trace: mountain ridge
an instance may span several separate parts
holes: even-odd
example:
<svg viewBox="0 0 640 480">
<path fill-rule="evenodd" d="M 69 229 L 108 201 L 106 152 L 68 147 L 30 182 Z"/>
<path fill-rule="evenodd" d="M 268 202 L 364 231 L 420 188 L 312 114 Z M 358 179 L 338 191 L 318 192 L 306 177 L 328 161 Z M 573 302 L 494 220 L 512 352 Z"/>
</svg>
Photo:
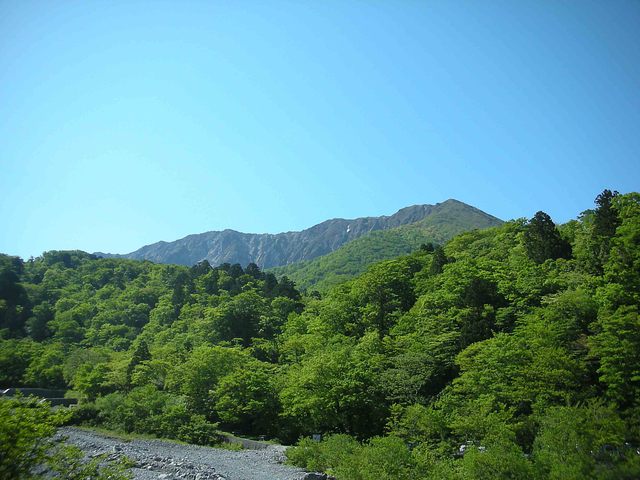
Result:
<svg viewBox="0 0 640 480">
<path fill-rule="evenodd" d="M 338 284 L 349 280 L 366 271 L 370 265 L 411 253 L 419 248 L 423 244 L 442 244 L 462 232 L 475 229 L 482 229 L 500 225 L 502 221 L 466 204 L 457 201 L 448 204 L 448 208 L 436 211 L 419 221 L 385 230 L 372 232 L 345 244 L 330 253 L 312 259 L 267 269 L 277 276 L 286 276 L 295 283 L 297 287 L 303 290 L 313 289 L 325 293 Z"/>
<path fill-rule="evenodd" d="M 434 205 L 426 204 L 403 207 L 393 214 L 374 217 L 361 217 L 353 219 L 335 218 L 327 220 L 300 231 L 290 231 L 273 234 L 269 233 L 258 234 L 241 232 L 231 229 L 191 234 L 174 241 L 161 241 L 146 245 L 128 254 L 112 254 L 94 252 L 99 256 L 153 261 L 157 263 L 173 263 L 185 265 L 192 265 L 203 260 L 208 260 L 211 265 L 219 265 L 225 263 L 237 263 L 244 265 L 255 263 L 261 268 L 270 268 L 313 259 L 332 252 L 345 244 L 376 231 L 387 230 L 420 222 L 431 215 L 461 208 L 467 210 L 498 224 L 500 220 L 476 208 L 454 199 L 449 199 Z"/>
</svg>

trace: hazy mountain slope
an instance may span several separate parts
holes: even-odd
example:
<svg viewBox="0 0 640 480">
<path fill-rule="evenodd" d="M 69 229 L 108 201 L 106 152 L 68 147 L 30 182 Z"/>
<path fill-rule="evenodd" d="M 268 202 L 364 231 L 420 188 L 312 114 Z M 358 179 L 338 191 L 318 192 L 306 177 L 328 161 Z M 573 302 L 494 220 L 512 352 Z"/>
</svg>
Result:
<svg viewBox="0 0 640 480">
<path fill-rule="evenodd" d="M 386 230 L 418 222 L 434 215 L 438 218 L 447 220 L 442 223 L 443 229 L 448 221 L 464 223 L 468 212 L 474 211 L 490 219 L 494 218 L 456 200 L 448 200 L 435 205 L 419 205 L 403 208 L 391 216 L 369 217 L 354 219 L 336 219 L 328 220 L 303 231 L 274 234 L 248 234 L 231 230 L 217 231 L 191 235 L 172 242 L 158 242 L 141 248 L 129 254 L 122 255 L 96 254 L 108 257 L 120 257 L 141 260 L 149 260 L 159 263 L 168 263 L 192 265 L 206 258 L 213 266 L 225 263 L 237 263 L 244 265 L 253 262 L 262 268 L 286 265 L 305 260 L 310 260 L 334 251 L 344 244 L 359 238 L 372 232 Z M 475 228 L 474 224 L 468 228 Z"/>
<path fill-rule="evenodd" d="M 443 243 L 459 233 L 470 230 L 486 228 L 499 225 L 502 221 L 479 210 L 457 201 L 448 201 L 445 208 L 441 208 L 422 220 L 415 223 L 384 231 L 377 231 L 348 243 L 333 252 L 318 258 L 285 266 L 272 268 L 271 271 L 277 275 L 287 275 L 300 289 L 313 289 L 324 292 L 334 285 L 350 279 L 365 271 L 373 263 L 393 258 L 414 251 L 423 243 Z"/>
</svg>

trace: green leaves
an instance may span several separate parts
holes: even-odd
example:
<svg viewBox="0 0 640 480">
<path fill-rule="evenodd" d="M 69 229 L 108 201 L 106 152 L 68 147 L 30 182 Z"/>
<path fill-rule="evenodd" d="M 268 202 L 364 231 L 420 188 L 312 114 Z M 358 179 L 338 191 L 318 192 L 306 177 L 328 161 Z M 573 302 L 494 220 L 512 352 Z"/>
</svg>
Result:
<svg viewBox="0 0 640 480">
<path fill-rule="evenodd" d="M 43 476 L 68 480 L 81 480 L 89 478 L 97 480 L 126 480 L 132 477 L 122 462 L 107 462 L 101 457 L 86 461 L 81 451 L 75 447 L 57 444 L 52 438 L 58 426 L 69 419 L 69 413 L 62 410 L 53 411 L 48 403 L 41 403 L 39 399 L 18 397 L 14 399 L 0 399 L 0 478 L 18 480 L 36 478 L 36 471 L 47 472 L 37 477 Z"/>
<path fill-rule="evenodd" d="M 243 368 L 235 370 L 221 379 L 212 395 L 215 399 L 215 409 L 217 414 L 223 422 L 245 433 L 258 432 L 265 434 L 277 434 L 276 430 L 279 407 L 276 387 L 274 367 L 257 361 L 252 361 Z"/>
<path fill-rule="evenodd" d="M 57 427 L 63 420 L 62 416 L 53 413 L 48 405 L 39 405 L 36 399 L 31 400 L 21 399 L 12 400 L 0 399 L 0 477 L 13 479 L 28 478 L 31 474 L 30 469 L 45 461 L 50 444 L 47 439 L 55 433 Z"/>
<path fill-rule="evenodd" d="M 315 352 L 311 352 L 299 364 L 291 366 L 283 379 L 283 386 L 279 393 L 284 415 L 296 423 L 300 431 L 307 434 L 337 430 L 344 431 L 360 436 L 366 436 L 381 429 L 385 407 L 381 400 L 381 392 L 376 384 L 375 379 L 378 368 L 375 354 L 377 339 L 375 334 L 369 334 L 356 343 L 343 337 L 335 336 L 327 345 Z"/>
<path fill-rule="evenodd" d="M 171 388 L 179 391 L 187 396 L 190 404 L 195 411 L 211 418 L 215 418 L 215 396 L 212 395 L 222 378 L 235 370 L 247 364 L 249 360 L 248 356 L 239 349 L 235 348 L 213 347 L 203 345 L 195 349 L 185 363 L 176 368 L 169 383 Z"/>
<path fill-rule="evenodd" d="M 361 480 L 409 480 L 415 478 L 413 470 L 415 462 L 406 444 L 397 437 L 374 437 L 364 444 L 359 444 L 348 436 L 339 434 L 329 436 L 321 442 L 315 442 L 307 438 L 300 441 L 299 445 L 287 451 L 287 455 L 291 462 L 312 471 L 326 471 L 340 479 Z"/>
<path fill-rule="evenodd" d="M 638 478 L 637 458 L 623 449 L 640 442 L 638 414 L 640 407 L 640 194 L 599 196 L 597 209 L 558 229 L 544 212 L 490 229 L 460 234 L 442 247 L 426 248 L 403 257 L 373 265 L 364 273 L 325 294 L 301 298 L 290 280 L 261 272 L 256 266 L 224 265 L 214 268 L 204 263 L 191 268 L 95 258 L 74 252 L 55 252 L 25 264 L 0 257 L 8 291 L 0 299 L 1 314 L 28 312 L 26 328 L 4 328 L 0 348 L 0 383 L 71 386 L 89 402 L 77 409 L 79 418 L 121 428 L 203 442 L 215 439 L 216 424 L 254 435 L 274 434 L 287 442 L 316 432 L 330 436 L 322 442 L 303 441 L 290 457 L 309 468 L 329 470 L 341 480 L 392 478 Z M 355 265 L 378 254 L 375 241 L 371 253 L 347 259 Z M 332 271 L 335 280 L 354 274 L 349 269 Z"/>
<path fill-rule="evenodd" d="M 530 259 L 539 264 L 549 259 L 568 258 L 571 252 L 571 247 L 565 240 L 561 238 L 560 234 L 550 217 L 545 212 L 539 211 L 535 215 L 528 223 L 525 228 L 523 238 L 525 249 Z"/>
<path fill-rule="evenodd" d="M 637 478 L 640 473 L 640 459 L 634 450 L 625 444 L 626 433 L 625 426 L 613 408 L 597 401 L 593 401 L 584 406 L 572 407 L 555 407 L 547 409 L 540 419 L 540 432 L 535 441 L 533 455 L 540 477 L 554 480 L 575 479 L 628 479 Z"/>
<path fill-rule="evenodd" d="M 592 337 L 590 343 L 593 355 L 599 360 L 598 372 L 601 380 L 607 387 L 605 396 L 622 408 L 640 407 L 640 318 L 637 307 L 628 306 L 619 308 L 615 313 L 602 313 L 596 325 L 599 331 L 596 335 Z"/>
<path fill-rule="evenodd" d="M 262 317 L 266 315 L 267 311 L 267 305 L 264 298 L 260 296 L 257 292 L 251 290 L 239 294 L 208 313 L 208 326 L 211 331 L 206 333 L 213 341 L 233 341 L 237 339 L 241 342 L 243 346 L 248 346 L 252 338 L 258 336 Z"/>
</svg>

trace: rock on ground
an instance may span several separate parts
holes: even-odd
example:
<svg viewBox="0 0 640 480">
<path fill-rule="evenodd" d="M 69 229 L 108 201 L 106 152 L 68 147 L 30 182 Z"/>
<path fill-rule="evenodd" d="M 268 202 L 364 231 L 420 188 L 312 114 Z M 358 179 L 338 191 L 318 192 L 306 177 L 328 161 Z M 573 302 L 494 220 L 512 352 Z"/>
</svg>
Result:
<svg viewBox="0 0 640 480">
<path fill-rule="evenodd" d="M 135 462 L 135 466 L 132 470 L 135 480 L 149 480 L 153 479 L 180 480 L 302 480 L 306 473 L 298 468 L 283 464 L 285 447 L 274 445 L 262 450 L 251 450 L 233 451 L 193 445 L 186 445 L 160 440 L 135 440 L 127 442 L 90 431 L 69 427 L 59 429 L 58 436 L 66 438 L 65 442 L 78 446 L 86 455 L 91 457 L 106 453 L 113 458 L 123 455 Z"/>
</svg>

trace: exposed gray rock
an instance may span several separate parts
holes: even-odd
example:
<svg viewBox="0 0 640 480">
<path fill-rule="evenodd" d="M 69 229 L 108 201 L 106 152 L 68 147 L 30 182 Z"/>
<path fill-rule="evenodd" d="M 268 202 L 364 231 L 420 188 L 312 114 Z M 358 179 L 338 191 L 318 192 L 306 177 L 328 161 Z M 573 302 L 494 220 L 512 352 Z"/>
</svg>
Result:
<svg viewBox="0 0 640 480">
<path fill-rule="evenodd" d="M 69 427 L 59 429 L 58 438 L 66 438 L 66 442 L 76 445 L 89 457 L 95 457 L 102 454 L 107 454 L 107 460 L 116 460 L 125 456 L 134 462 L 133 472 L 135 480 L 297 480 L 301 480 L 305 474 L 301 469 L 279 463 L 282 453 L 282 446 L 275 446 L 262 450 L 232 451 L 192 445 L 187 445 L 158 440 L 135 440 L 127 442 L 93 432 Z"/>
<path fill-rule="evenodd" d="M 312 473 L 307 473 L 303 478 L 303 480 L 327 480 L 327 475 L 323 473 L 315 472 L 310 472 Z"/>
</svg>

